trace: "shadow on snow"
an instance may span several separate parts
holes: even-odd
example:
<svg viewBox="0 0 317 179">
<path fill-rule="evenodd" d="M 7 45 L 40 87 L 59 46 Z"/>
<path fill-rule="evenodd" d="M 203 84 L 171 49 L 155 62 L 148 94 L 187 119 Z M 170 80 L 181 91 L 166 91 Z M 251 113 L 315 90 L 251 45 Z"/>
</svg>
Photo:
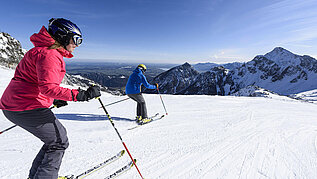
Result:
<svg viewBox="0 0 317 179">
<path fill-rule="evenodd" d="M 83 121 L 93 121 L 108 120 L 108 117 L 105 115 L 87 114 L 55 114 L 58 119 L 65 120 Z M 119 121 L 126 121 L 133 122 L 136 120 L 126 118 L 116 117 L 112 117 L 111 116 L 112 120 Z"/>
</svg>

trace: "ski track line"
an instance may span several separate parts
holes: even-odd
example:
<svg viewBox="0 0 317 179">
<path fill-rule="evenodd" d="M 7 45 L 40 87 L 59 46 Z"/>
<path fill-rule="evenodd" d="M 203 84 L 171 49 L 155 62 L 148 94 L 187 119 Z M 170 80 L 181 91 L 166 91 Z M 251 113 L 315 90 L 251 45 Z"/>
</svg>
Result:
<svg viewBox="0 0 317 179">
<path fill-rule="evenodd" d="M 317 177 L 316 172 L 316 165 L 317 158 L 316 153 L 316 149 L 314 145 L 314 141 L 316 137 L 316 134 L 312 134 L 308 135 L 309 128 L 301 128 L 297 131 L 296 136 L 296 137 L 300 135 L 302 133 L 307 134 L 303 137 L 310 137 L 306 140 L 302 138 L 302 145 L 297 147 L 296 145 L 293 149 L 290 145 L 284 145 L 288 143 L 285 137 L 283 135 L 283 140 L 285 141 L 283 147 L 284 151 L 286 151 L 288 155 L 288 157 L 292 159 L 292 161 L 285 161 L 287 167 L 294 171 L 294 176 L 299 176 L 302 178 L 315 178 Z M 314 159 L 310 162 L 308 160 L 315 157 L 315 161 Z M 295 150 L 299 148 L 302 150 Z M 310 156 L 302 156 L 305 155 L 305 154 Z M 308 170 L 311 168 L 313 170 Z M 309 172 L 311 171 L 315 171 L 315 172 Z M 308 163 L 305 162 L 307 161 Z"/>
<path fill-rule="evenodd" d="M 281 147 L 284 152 L 284 153 L 288 153 L 288 157 L 287 159 L 283 158 L 283 162 L 289 171 L 293 171 L 293 176 L 290 177 L 294 177 L 299 176 L 303 176 L 305 175 L 301 174 L 303 170 L 302 168 L 303 168 L 301 161 L 297 158 L 296 154 L 289 148 L 291 147 L 286 146 L 284 142 Z M 299 171 L 295 171 L 298 169 L 296 168 L 291 167 L 292 163 L 287 161 L 291 159 L 292 160 L 294 160 L 291 162 L 296 162 L 297 165 L 299 162 Z"/>
<path fill-rule="evenodd" d="M 199 169 L 203 172 L 200 175 L 202 178 L 213 171 L 217 168 L 219 168 L 226 158 L 230 156 L 235 156 L 231 154 L 238 150 L 244 145 L 247 145 L 247 140 L 250 140 L 258 135 L 254 133 L 252 133 L 247 136 L 243 137 L 243 139 L 232 139 L 227 145 L 220 148 L 216 151 L 207 155 L 205 160 L 200 162 L 199 166 L 196 166 L 196 168 L 201 168 Z M 238 142 L 233 142 L 235 141 L 240 141 Z"/>
<path fill-rule="evenodd" d="M 252 169 L 254 170 L 249 171 L 250 173 L 245 174 L 251 178 L 254 177 L 258 177 L 262 176 L 266 178 L 270 178 L 270 172 L 274 170 L 275 166 L 273 160 L 274 162 L 274 155 L 276 155 L 276 149 L 274 148 L 276 143 L 278 143 L 278 139 L 273 132 L 267 133 L 262 132 L 262 136 L 263 140 L 258 143 L 257 153 L 256 151 L 253 161 L 254 161 Z"/>
<path fill-rule="evenodd" d="M 258 131 L 260 130 L 249 130 L 246 134 L 229 139 L 229 144 L 220 148 L 217 152 L 209 154 L 209 157 L 199 165 L 204 166 L 204 163 L 209 163 L 208 166 L 213 166 L 208 168 L 205 167 L 205 169 L 201 169 L 201 171 L 207 171 L 200 176 L 204 176 L 219 166 L 225 159 L 226 158 L 241 147 L 241 149 L 244 145 L 246 149 L 249 146 L 247 146 L 250 140 L 258 136 L 262 133 Z M 250 124 L 252 117 L 251 115 L 250 120 L 244 120 L 239 123 L 233 128 L 237 128 L 238 129 L 242 127 L 239 125 L 242 125 L 245 127 L 248 126 L 252 126 L 254 125 Z M 219 156 L 217 160 L 215 160 L 213 156 Z M 245 156 L 240 160 L 243 160 L 247 157 Z M 250 123 L 246 125 L 243 125 L 244 123 Z M 196 168 L 204 168 L 199 166 Z M 239 171 L 241 175 L 241 168 Z M 207 162 L 211 160 L 213 162 Z M 231 129 L 234 130 L 236 129 Z M 239 141 L 241 142 L 236 142 Z"/>
<path fill-rule="evenodd" d="M 242 143 L 248 138 L 246 137 L 237 136 L 237 137 L 226 139 L 226 143 L 230 143 L 226 145 L 217 150 L 215 153 L 209 153 L 207 156 L 207 160 L 205 154 L 201 154 L 204 156 L 202 160 L 204 161 L 197 160 L 199 161 L 193 163 L 191 168 L 187 170 L 183 170 L 179 175 L 180 176 L 187 175 L 191 170 L 192 172 L 193 168 L 198 172 L 195 173 L 201 173 L 201 171 L 208 170 L 210 169 L 202 169 L 203 167 L 207 165 L 204 163 L 208 163 L 208 160 L 212 160 L 215 161 L 214 158 L 214 157 L 217 153 L 219 157 L 220 156 L 218 160 L 217 159 L 218 162 L 215 162 L 214 167 L 217 167 L 219 162 L 221 162 L 227 156 L 231 154 L 231 152 L 239 148 L 237 146 L 244 144 Z M 252 137 L 252 133 L 255 137 L 256 134 L 256 130 L 255 132 L 249 132 L 248 137 Z M 220 139 L 212 142 L 222 141 L 221 140 L 223 141 L 223 139 Z M 244 120 L 242 121 L 244 122 L 240 121 L 240 124 L 246 122 L 246 120 Z M 205 150 L 209 151 L 211 149 L 207 148 Z M 238 139 L 242 138 L 245 140 L 240 140 Z M 229 154 L 225 155 L 226 151 Z M 236 128 L 236 125 L 235 127 L 232 128 Z M 222 153 L 221 154 L 221 155 L 218 154 Z M 228 151 L 229 149 L 229 153 Z M 209 154 L 209 158 L 208 156 Z"/>
<path fill-rule="evenodd" d="M 145 165 L 140 164 L 139 167 L 143 169 L 141 170 L 146 172 L 143 175 L 147 176 L 151 178 L 161 178 L 159 177 L 167 178 L 164 176 L 169 176 L 171 171 L 171 168 L 167 167 L 168 166 L 172 163 L 180 159 L 184 158 L 183 154 L 188 154 L 187 149 L 188 151 L 187 147 L 179 144 L 175 145 L 180 145 L 179 148 L 174 149 L 174 144 L 168 144 L 167 148 L 171 148 L 168 146 L 171 145 L 172 150 L 169 150 L 165 148 L 167 147 L 157 146 L 160 148 L 155 148 L 156 146 L 150 146 L 146 144 L 145 144 L 138 147 L 145 151 L 151 151 L 147 153 L 144 153 L 142 157 L 139 159 L 143 160 L 146 160 L 147 156 L 151 156 L 151 160 L 150 162 L 146 162 L 144 161 Z M 168 136 L 173 131 L 170 131 L 166 133 L 162 133 L 158 131 L 157 135 L 162 136 Z M 139 136 L 140 132 L 143 132 L 141 131 L 137 131 L 132 133 L 131 133 L 130 137 L 134 138 L 134 136 Z M 161 149 L 165 152 L 160 151 L 158 155 L 156 151 Z M 145 135 L 152 139 L 152 137 L 144 133 L 141 135 Z M 152 156 L 153 152 L 154 154 L 156 153 L 156 157 Z M 153 135 L 153 131 L 149 133 Z M 154 143 L 156 143 L 156 140 L 154 140 Z M 179 137 L 178 135 L 175 136 Z M 150 127 L 151 128 L 154 126 Z"/>
<path fill-rule="evenodd" d="M 261 124 L 264 125 L 263 128 L 260 133 L 260 138 L 263 139 L 255 142 L 257 142 L 256 146 L 257 146 L 256 150 L 252 153 L 254 153 L 253 159 L 250 164 L 248 164 L 249 162 L 248 161 L 246 165 L 251 165 L 250 166 L 249 170 L 244 170 L 241 174 L 242 178 L 257 178 L 261 176 L 270 178 L 274 176 L 278 165 L 279 165 L 278 159 L 280 154 L 278 145 L 286 141 L 282 141 L 280 137 L 278 127 L 279 129 L 280 124 L 284 122 L 284 117 L 277 122 L 270 125 L 266 125 L 265 123 Z"/>
<path fill-rule="evenodd" d="M 210 165 L 209 163 L 208 166 L 214 165 L 213 166 L 208 168 L 202 169 L 200 170 L 205 171 L 205 172 L 201 174 L 203 176 L 215 169 L 218 168 L 219 168 L 220 164 L 229 156 L 239 157 L 241 155 L 234 155 L 232 154 L 236 151 L 241 151 L 238 153 L 243 153 L 247 148 L 248 150 L 248 146 L 245 146 L 249 143 L 244 141 L 250 140 L 253 138 L 257 137 L 259 135 L 255 132 L 248 132 L 250 133 L 245 136 L 237 136 L 239 137 L 228 139 L 232 141 L 228 141 L 225 143 L 229 143 L 228 145 L 218 149 L 219 150 L 210 155 L 219 156 L 217 160 L 215 160 L 213 156 L 210 157 L 210 156 L 203 162 L 201 162 L 200 166 L 197 166 L 198 168 L 202 168 L 201 166 L 203 166 L 205 162 L 206 163 L 211 160 L 213 162 L 208 162 L 212 164 Z M 246 158 L 246 154 L 243 155 L 245 156 L 241 156 L 241 160 L 243 160 Z M 236 164 L 240 166 L 244 164 Z M 239 172 L 240 173 L 242 169 L 240 169 Z M 241 141 L 239 142 L 234 142 L 236 141 Z M 225 155 L 226 153 L 227 151 L 227 155 Z"/>
<path fill-rule="evenodd" d="M 255 161 L 260 161 L 253 163 L 251 168 L 258 168 L 257 173 L 266 177 L 273 178 L 284 178 L 288 176 L 288 178 L 292 178 L 302 176 L 301 178 L 317 178 L 315 177 L 306 177 L 309 175 L 303 174 L 303 171 L 312 171 L 308 169 L 301 161 L 291 147 L 289 142 L 284 139 L 286 138 L 276 131 L 273 132 L 269 135 L 264 136 L 267 142 L 261 143 L 259 147 L 260 150 L 257 152 L 255 158 L 259 158 Z M 255 172 L 249 174 L 247 178 L 258 178 Z M 291 166 L 289 165 L 296 163 L 299 166 Z M 314 145 L 302 145 L 305 146 L 311 146 L 310 148 Z"/>
<path fill-rule="evenodd" d="M 214 162 L 214 167 L 217 167 L 227 156 L 231 155 L 232 152 L 238 149 L 238 147 L 244 144 L 243 141 L 245 141 L 248 137 L 252 137 L 251 138 L 256 136 L 256 131 L 250 132 L 248 132 L 247 137 L 237 136 L 233 138 L 231 138 L 225 139 L 226 143 L 230 143 L 217 150 L 217 152 L 209 154 L 207 155 L 211 155 L 206 159 L 206 157 L 203 158 L 203 161 L 197 161 L 191 165 L 195 165 L 190 169 L 188 171 L 184 170 L 184 171 L 180 173 L 180 176 L 183 176 L 193 170 L 192 168 L 196 168 L 195 170 L 198 174 L 202 172 L 203 171 L 207 170 L 207 174 L 209 172 L 208 171 L 212 170 L 212 166 L 211 169 L 202 169 L 203 167 L 207 165 L 204 163 L 208 163 L 209 160 L 215 161 L 213 156 L 217 154 L 221 157 L 217 160 L 219 162 Z M 254 124 L 250 123 L 250 119 L 252 119 L 252 115 L 251 113 L 251 117 L 244 120 L 238 120 L 238 123 L 234 123 L 230 125 L 229 129 L 225 129 L 230 132 L 229 130 L 236 130 L 240 125 L 244 125 L 244 127 L 248 126 L 252 128 Z M 212 142 L 215 142 L 219 141 L 223 142 L 223 139 L 221 139 Z M 244 117 L 240 117 L 241 119 L 246 118 Z M 211 149 L 206 148 L 207 151 Z M 244 139 L 241 141 L 240 138 Z M 227 152 L 227 155 L 224 154 Z M 224 127 L 227 128 L 228 126 Z M 237 141 L 239 141 L 241 142 L 237 142 Z M 222 153 L 221 154 L 221 155 L 218 154 Z"/>
<path fill-rule="evenodd" d="M 155 178 L 159 177 L 162 172 L 162 170 L 161 169 L 166 167 L 169 163 L 173 161 L 177 158 L 179 157 L 174 151 L 171 158 L 171 151 L 166 150 L 157 157 L 154 157 L 155 159 L 148 162 L 144 165 L 142 167 L 144 171 L 146 171 L 145 175 L 149 177 L 150 176 L 152 177 L 150 178 Z M 158 170 L 159 169 L 161 170 Z M 155 176 L 157 177 L 154 177 Z"/>
<path fill-rule="evenodd" d="M 182 172 L 180 171 L 176 171 L 174 166 L 184 165 L 184 167 L 190 166 L 191 161 L 195 161 L 196 155 L 200 156 L 199 155 L 201 154 L 196 154 L 192 151 L 199 151 L 202 145 L 211 145 L 207 143 L 202 144 L 194 141 L 193 141 L 195 147 L 189 147 L 185 145 L 177 144 L 180 146 L 178 147 L 172 147 L 172 151 L 167 150 L 159 158 L 155 157 L 154 156 L 155 160 L 151 160 L 151 162 L 146 166 L 144 166 L 147 173 L 150 173 L 149 177 L 154 178 L 161 178 L 159 177 L 165 178 L 169 176 L 173 176 L 173 173 Z M 145 151 L 149 151 L 154 150 L 150 147 L 144 146 L 147 150 Z M 190 136 L 190 128 L 189 127 L 189 131 L 184 133 Z M 162 135 L 171 135 L 168 133 L 166 134 L 159 134 Z M 158 168 L 162 168 L 161 170 L 157 170 Z M 175 136 L 179 137 L 179 134 Z M 178 140 L 177 138 L 174 140 Z M 178 170 L 182 170 L 184 169 L 180 169 Z M 194 137 L 195 139 L 195 136 L 191 136 Z"/>
<path fill-rule="evenodd" d="M 244 167 L 247 155 L 245 153 L 245 155 L 244 159 L 240 168 L 239 177 L 238 179 L 242 178 L 241 177 L 241 174 Z"/>
<path fill-rule="evenodd" d="M 197 159 L 198 159 L 199 154 L 193 154 L 186 152 L 186 153 L 179 156 L 179 157 L 172 161 L 168 164 L 168 168 L 166 168 L 164 172 L 160 174 L 160 177 L 164 178 L 168 178 L 168 176 L 172 176 L 174 177 L 178 176 L 180 172 L 181 172 L 187 168 L 191 168 L 191 163 Z M 181 168 L 178 166 L 182 166 Z"/>
<path fill-rule="evenodd" d="M 300 178 L 317 178 L 316 173 L 316 153 L 314 143 L 315 138 L 316 134 L 314 134 L 308 138 L 307 142 L 306 142 L 301 145 L 297 142 L 295 148 L 291 147 L 291 143 L 285 139 L 285 137 L 281 134 L 279 129 L 275 129 L 275 130 L 267 134 L 263 134 L 263 137 L 266 137 L 267 142 L 259 143 L 258 153 L 257 151 L 253 165 L 250 169 L 254 168 L 258 168 L 258 173 L 264 177 L 275 178 L 284 178 L 288 176 L 288 178 L 296 178 L 300 175 Z M 241 178 L 255 178 L 259 177 L 254 172 Z M 301 150 L 303 146 L 307 146 L 307 152 Z M 310 168 L 307 167 L 307 163 L 302 163 L 311 161 Z M 299 157 L 304 154 L 309 157 Z M 298 149 L 297 154 L 292 150 Z M 304 131 L 309 131 L 309 129 L 300 129 Z M 293 140 L 296 141 L 300 141 L 301 138 Z M 310 155 L 313 159 L 309 159 Z M 260 163 L 256 161 L 262 161 Z M 283 145 L 283 147 L 280 146 Z"/>
<path fill-rule="evenodd" d="M 315 154 L 317 154 L 317 135 L 315 135 L 315 137 L 313 138 L 315 138 L 314 142 L 314 146 Z"/>
<path fill-rule="evenodd" d="M 152 162 L 150 163 L 154 165 L 149 165 L 143 166 L 143 168 L 146 172 L 148 177 L 151 178 L 166 178 L 173 173 L 174 173 L 173 168 L 170 167 L 171 164 L 179 160 L 180 159 L 186 163 L 188 162 L 186 162 L 191 155 L 187 153 L 184 156 L 181 152 L 177 151 L 173 151 L 171 156 L 171 151 L 166 151 L 160 158 L 150 161 Z"/>
<path fill-rule="evenodd" d="M 195 146 L 194 149 L 186 147 L 183 146 L 176 149 L 171 150 L 173 151 L 168 150 L 164 151 L 163 154 L 159 157 L 155 157 L 155 160 L 150 160 L 152 161 L 145 166 L 144 167 L 148 174 L 149 172 L 149 177 L 154 178 L 165 178 L 169 176 L 173 176 L 173 174 L 179 172 L 172 166 L 177 166 L 184 165 L 185 168 L 190 162 L 195 160 L 197 154 L 193 153 L 192 150 L 195 150 L 201 147 L 199 146 Z M 161 168 L 160 171 L 156 169 Z M 180 169 L 178 170 L 182 170 L 184 169 Z"/>
<path fill-rule="evenodd" d="M 262 138 L 263 134 L 260 133 L 253 136 L 248 136 L 251 138 L 244 140 L 249 142 L 243 142 L 238 145 L 237 149 L 233 149 L 231 153 L 231 157 L 238 158 L 233 160 L 225 160 L 225 158 L 221 159 L 219 163 L 215 164 L 216 167 L 211 168 L 206 172 L 202 176 L 210 175 L 215 176 L 222 178 L 233 178 L 231 177 L 238 178 L 257 178 L 259 177 L 256 173 L 264 177 L 268 177 L 267 173 L 265 169 L 268 169 L 268 171 L 274 171 L 274 165 L 269 165 L 269 168 L 268 165 L 271 161 L 271 155 L 274 155 L 269 147 L 272 142 L 272 138 L 274 141 L 274 137 L 269 137 L 264 141 L 259 142 L 259 138 Z M 249 172 L 253 172 L 253 176 L 247 177 Z M 213 170 L 221 170 L 218 172 L 210 172 Z M 222 166 L 222 168 L 219 168 L 218 164 Z M 257 171 L 253 169 L 259 168 Z M 255 143 L 251 146 L 250 143 Z M 224 157 L 228 157 L 228 155 Z M 238 155 L 243 154 L 244 155 Z"/>
</svg>

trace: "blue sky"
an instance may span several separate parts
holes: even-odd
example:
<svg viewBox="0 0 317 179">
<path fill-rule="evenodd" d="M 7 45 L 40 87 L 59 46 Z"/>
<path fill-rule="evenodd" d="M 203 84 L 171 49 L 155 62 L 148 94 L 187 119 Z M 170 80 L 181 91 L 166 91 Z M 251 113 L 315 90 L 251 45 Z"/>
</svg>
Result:
<svg viewBox="0 0 317 179">
<path fill-rule="evenodd" d="M 250 61 L 257 55 L 266 53 L 279 46 L 301 55 L 306 54 L 317 58 L 317 0 L 311 0 L 185 0 L 109 0 L 89 1 L 79 0 L 75 1 L 49 0 L 30 0 L 8 1 L 1 1 L 0 19 L 0 31 L 7 32 L 22 43 L 23 48 L 28 49 L 33 47 L 29 39 L 32 34 L 38 32 L 42 25 L 47 27 L 48 21 L 51 17 L 61 17 L 71 20 L 79 26 L 83 34 L 83 44 L 74 51 L 75 59 L 80 59 L 149 63 L 176 63 L 180 64 L 186 62 L 192 63 L 205 62 L 224 63 L 238 61 Z"/>
</svg>

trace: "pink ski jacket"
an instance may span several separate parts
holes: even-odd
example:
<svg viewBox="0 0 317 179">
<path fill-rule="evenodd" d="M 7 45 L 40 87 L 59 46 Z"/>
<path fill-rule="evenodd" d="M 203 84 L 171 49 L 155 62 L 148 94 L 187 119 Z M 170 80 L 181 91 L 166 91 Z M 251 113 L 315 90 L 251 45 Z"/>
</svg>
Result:
<svg viewBox="0 0 317 179">
<path fill-rule="evenodd" d="M 35 47 L 28 51 L 18 65 L 15 71 L 15 73 L 8 86 L 1 97 L 0 104 L 0 109 L 12 111 L 19 111 L 30 110 L 38 108 L 49 108 L 52 104 L 54 99 L 58 99 L 68 101 L 76 101 L 76 97 L 78 93 L 78 90 L 65 88 L 59 86 L 66 72 L 63 57 L 70 58 L 74 56 L 72 54 L 63 48 L 55 49 L 48 49 L 55 41 L 49 34 L 44 26 L 43 26 L 38 34 L 34 34 L 29 38 Z"/>
</svg>

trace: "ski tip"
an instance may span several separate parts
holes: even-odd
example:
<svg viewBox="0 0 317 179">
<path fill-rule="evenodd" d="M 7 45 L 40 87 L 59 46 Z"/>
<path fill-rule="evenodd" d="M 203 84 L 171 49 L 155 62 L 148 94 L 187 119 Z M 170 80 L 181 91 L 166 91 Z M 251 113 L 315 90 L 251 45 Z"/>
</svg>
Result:
<svg viewBox="0 0 317 179">
<path fill-rule="evenodd" d="M 133 159 L 134 162 L 133 162 L 131 166 L 132 168 L 137 161 L 136 159 Z"/>
<path fill-rule="evenodd" d="M 136 162 L 136 159 L 132 159 L 134 160 L 130 162 L 131 166 L 130 164 L 130 168 L 132 168 Z"/>
<path fill-rule="evenodd" d="M 120 155 L 123 156 L 125 152 L 125 150 L 122 150 Z"/>
</svg>

